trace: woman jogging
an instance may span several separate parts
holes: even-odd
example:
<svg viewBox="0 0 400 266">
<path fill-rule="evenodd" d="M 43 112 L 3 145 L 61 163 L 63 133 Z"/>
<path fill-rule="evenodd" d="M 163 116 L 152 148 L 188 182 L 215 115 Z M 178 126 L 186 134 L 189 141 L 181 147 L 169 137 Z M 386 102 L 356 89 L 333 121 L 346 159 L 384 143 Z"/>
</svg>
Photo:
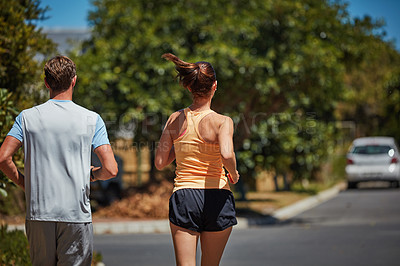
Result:
<svg viewBox="0 0 400 266">
<path fill-rule="evenodd" d="M 174 190 L 169 203 L 169 218 L 177 265 L 196 265 L 196 250 L 199 237 L 200 239 L 202 255 L 201 260 L 201 265 L 219 265 L 226 244 L 232 230 L 232 226 L 237 224 L 235 213 L 234 199 L 228 183 L 228 179 L 234 184 L 238 182 L 239 178 L 233 146 L 233 122 L 231 118 L 218 114 L 210 109 L 212 99 L 217 89 L 216 75 L 212 66 L 207 62 L 187 63 L 172 54 L 165 54 L 161 57 L 174 63 L 178 72 L 178 77 L 181 85 L 192 93 L 193 102 L 189 107 L 174 113 L 168 119 L 156 151 L 155 165 L 159 171 L 176 159 L 176 176 L 174 184 Z M 226 178 L 224 167 L 228 170 L 228 178 Z"/>
</svg>

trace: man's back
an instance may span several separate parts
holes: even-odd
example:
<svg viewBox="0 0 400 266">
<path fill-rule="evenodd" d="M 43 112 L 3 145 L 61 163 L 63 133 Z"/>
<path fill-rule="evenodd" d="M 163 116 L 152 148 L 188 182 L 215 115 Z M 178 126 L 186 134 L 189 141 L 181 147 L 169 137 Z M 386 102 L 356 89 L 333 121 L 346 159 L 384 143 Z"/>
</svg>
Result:
<svg viewBox="0 0 400 266">
<path fill-rule="evenodd" d="M 25 184 L 27 204 L 27 220 L 73 222 L 91 222 L 91 214 L 89 197 L 90 191 L 90 159 L 92 144 L 96 130 L 96 124 L 99 118 L 96 113 L 81 107 L 70 101 L 49 100 L 45 103 L 21 112 L 20 121 L 22 131 L 25 157 Z"/>
<path fill-rule="evenodd" d="M 111 179 L 117 175 L 118 169 L 108 138 L 103 120 L 95 113 L 77 105 L 72 102 L 73 93 L 77 78 L 75 62 L 64 56 L 55 56 L 44 65 L 45 78 L 44 82 L 49 91 L 50 100 L 45 103 L 23 111 L 19 115 L 0 148 L 0 170 L 16 184 L 25 190 L 27 203 L 26 232 L 30 247 L 30 254 L 32 265 L 91 265 L 93 246 L 93 231 L 89 198 L 90 188 L 90 181 Z M 24 145 L 25 163 L 25 175 L 20 172 L 13 161 L 13 156 L 22 145 Z M 91 148 L 101 160 L 101 167 L 94 167 L 90 165 Z"/>
</svg>

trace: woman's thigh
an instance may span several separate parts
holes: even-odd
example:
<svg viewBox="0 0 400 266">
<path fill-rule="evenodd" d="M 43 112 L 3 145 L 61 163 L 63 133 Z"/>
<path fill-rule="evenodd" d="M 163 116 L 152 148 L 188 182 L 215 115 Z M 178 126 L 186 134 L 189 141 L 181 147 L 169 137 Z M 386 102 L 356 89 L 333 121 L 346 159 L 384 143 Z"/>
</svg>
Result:
<svg viewBox="0 0 400 266">
<path fill-rule="evenodd" d="M 222 257 L 223 252 L 232 230 L 232 226 L 222 231 L 218 231 L 214 232 L 206 231 L 202 232 L 200 236 L 201 248 L 202 254 L 201 265 L 208 266 L 218 265 Z"/>
<path fill-rule="evenodd" d="M 177 265 L 196 265 L 196 253 L 198 240 L 200 233 L 174 225 L 174 224 L 170 223 L 171 232 L 174 246 L 176 262 Z"/>
</svg>

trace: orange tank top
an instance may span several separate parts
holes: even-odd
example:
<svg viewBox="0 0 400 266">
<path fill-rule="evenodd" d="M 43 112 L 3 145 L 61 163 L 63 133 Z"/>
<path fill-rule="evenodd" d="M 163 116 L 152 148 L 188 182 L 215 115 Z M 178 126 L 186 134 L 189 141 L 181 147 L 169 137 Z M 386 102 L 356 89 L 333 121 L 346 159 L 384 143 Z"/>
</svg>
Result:
<svg viewBox="0 0 400 266">
<path fill-rule="evenodd" d="M 187 123 L 187 128 L 184 134 L 174 141 L 174 146 L 177 166 L 176 169 L 176 176 L 174 186 L 174 191 L 185 188 L 206 189 L 225 189 L 230 190 L 228 182 L 224 171 L 220 152 L 220 148 L 218 144 L 213 144 L 205 142 L 201 137 L 198 130 L 198 125 L 205 116 L 213 112 L 212 110 L 208 110 L 200 112 L 194 112 L 187 108 L 184 111 Z"/>
</svg>

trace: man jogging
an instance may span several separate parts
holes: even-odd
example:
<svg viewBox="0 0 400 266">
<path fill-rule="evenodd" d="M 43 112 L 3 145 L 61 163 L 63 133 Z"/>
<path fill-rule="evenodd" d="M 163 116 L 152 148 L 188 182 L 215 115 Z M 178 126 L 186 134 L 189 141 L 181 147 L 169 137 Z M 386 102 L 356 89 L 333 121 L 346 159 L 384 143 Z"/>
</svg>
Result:
<svg viewBox="0 0 400 266">
<path fill-rule="evenodd" d="M 45 76 L 45 84 L 50 92 L 50 100 L 42 104 L 21 112 L 0 148 L 0 170 L 15 183 L 25 190 L 26 196 L 26 231 L 30 247 L 31 260 L 33 265 L 90 265 L 92 260 L 93 240 L 93 233 L 91 212 L 89 196 L 90 192 L 90 181 L 99 180 L 104 180 L 114 177 L 118 170 L 103 121 L 99 115 L 72 102 L 73 90 L 77 80 L 75 63 L 65 56 L 56 56 L 47 62 L 44 68 Z M 12 160 L 14 153 L 24 144 L 25 169 L 24 174 L 20 173 Z M 90 166 L 91 148 L 97 154 L 103 166 L 94 168 Z"/>
</svg>

